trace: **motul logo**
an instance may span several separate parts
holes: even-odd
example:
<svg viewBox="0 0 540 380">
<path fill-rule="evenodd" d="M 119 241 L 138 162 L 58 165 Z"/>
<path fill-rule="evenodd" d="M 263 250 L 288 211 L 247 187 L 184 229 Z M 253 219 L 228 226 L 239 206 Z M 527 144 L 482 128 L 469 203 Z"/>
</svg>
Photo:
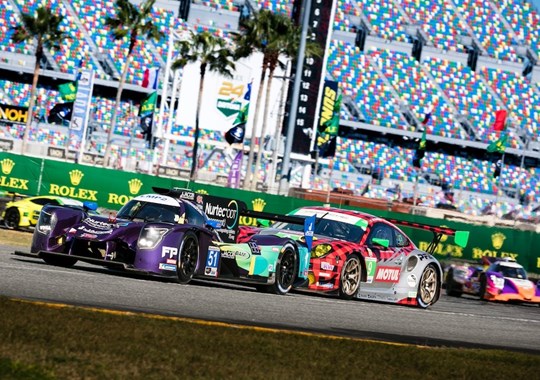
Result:
<svg viewBox="0 0 540 380">
<path fill-rule="evenodd" d="M 378 267 L 376 272 L 375 281 L 386 282 L 398 282 L 399 280 L 400 270 L 396 268 L 386 267 Z"/>
</svg>

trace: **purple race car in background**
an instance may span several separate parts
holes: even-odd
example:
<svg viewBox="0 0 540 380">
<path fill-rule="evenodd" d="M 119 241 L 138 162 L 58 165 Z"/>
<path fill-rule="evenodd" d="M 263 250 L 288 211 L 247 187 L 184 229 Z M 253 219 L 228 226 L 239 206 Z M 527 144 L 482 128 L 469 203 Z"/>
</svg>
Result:
<svg viewBox="0 0 540 380">
<path fill-rule="evenodd" d="M 257 217 L 257 213 L 247 209 L 244 203 L 237 200 L 198 194 L 187 190 L 154 188 L 155 193 L 138 196 L 127 202 L 116 215 L 105 216 L 93 215 L 86 210 L 67 206 L 45 206 L 42 210 L 33 237 L 31 253 L 15 252 L 15 255 L 37 257 L 52 265 L 70 267 L 80 261 L 110 268 L 150 275 L 170 277 L 181 283 L 189 283 L 193 277 L 253 284 L 259 289 L 285 295 L 292 287 L 306 283 L 309 264 L 309 249 L 304 240 L 262 233 L 242 243 L 235 243 L 240 215 L 244 214 Z M 304 224 L 304 218 L 290 221 Z"/>
<path fill-rule="evenodd" d="M 475 295 L 485 300 L 494 301 L 532 303 L 540 304 L 540 289 L 537 284 L 529 280 L 525 269 L 513 259 L 507 258 L 495 258 L 486 256 L 482 258 L 482 263 L 470 263 L 454 264 L 448 269 L 445 282 L 445 286 L 447 295 L 459 297 L 463 294 Z"/>
</svg>

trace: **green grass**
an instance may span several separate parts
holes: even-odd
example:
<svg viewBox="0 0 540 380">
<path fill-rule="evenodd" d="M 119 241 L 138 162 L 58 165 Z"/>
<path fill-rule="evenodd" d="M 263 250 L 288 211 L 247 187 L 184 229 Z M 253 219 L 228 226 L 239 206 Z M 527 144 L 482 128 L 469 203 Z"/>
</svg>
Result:
<svg viewBox="0 0 540 380">
<path fill-rule="evenodd" d="M 0 379 L 6 379 L 278 379 L 329 379 L 337 378 L 378 379 L 436 379 L 447 378 L 470 379 L 530 379 L 538 377 L 539 356 L 505 351 L 444 348 L 432 348 L 387 344 L 359 340 L 310 335 L 212 323 L 203 323 L 177 318 L 157 318 L 142 314 L 114 313 L 75 307 L 53 307 L 0 297 Z"/>
</svg>

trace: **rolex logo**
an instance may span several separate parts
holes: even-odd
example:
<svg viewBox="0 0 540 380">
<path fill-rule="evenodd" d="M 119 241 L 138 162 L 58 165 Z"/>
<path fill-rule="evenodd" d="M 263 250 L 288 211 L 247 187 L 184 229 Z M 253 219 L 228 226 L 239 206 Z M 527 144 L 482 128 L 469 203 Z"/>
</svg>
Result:
<svg viewBox="0 0 540 380">
<path fill-rule="evenodd" d="M 500 249 L 503 245 L 504 241 L 506 238 L 507 237 L 503 234 L 499 232 L 497 232 L 491 236 L 493 247 L 496 249 Z"/>
<path fill-rule="evenodd" d="M 195 192 L 195 193 L 200 194 L 207 195 L 209 194 L 208 191 L 207 191 L 204 189 L 200 189 L 196 191 Z"/>
<path fill-rule="evenodd" d="M 252 201 L 253 210 L 259 212 L 263 211 L 264 207 L 266 206 L 266 202 L 262 199 L 261 198 L 257 198 Z"/>
<path fill-rule="evenodd" d="M 69 173 L 71 184 L 74 186 L 78 186 L 80 183 L 84 175 L 85 174 L 81 171 L 76 169 L 69 172 Z"/>
<path fill-rule="evenodd" d="M 130 193 L 133 195 L 137 194 L 140 190 L 143 184 L 138 178 L 135 178 L 128 181 L 129 189 Z"/>
<path fill-rule="evenodd" d="M 8 175 L 10 174 L 12 170 L 15 165 L 15 162 L 12 160 L 8 158 L 6 158 L 0 161 L 1 169 L 3 174 Z"/>
</svg>

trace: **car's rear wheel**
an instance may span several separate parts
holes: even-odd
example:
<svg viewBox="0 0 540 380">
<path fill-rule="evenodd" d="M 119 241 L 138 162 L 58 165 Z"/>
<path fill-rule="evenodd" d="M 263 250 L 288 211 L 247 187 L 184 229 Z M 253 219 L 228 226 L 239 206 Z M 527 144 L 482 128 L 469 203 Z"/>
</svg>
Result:
<svg viewBox="0 0 540 380">
<path fill-rule="evenodd" d="M 13 229 L 18 228 L 20 221 L 20 214 L 18 209 L 14 207 L 13 207 L 6 210 L 4 220 L 4 225 L 9 229 Z"/>
<path fill-rule="evenodd" d="M 65 257 L 63 256 L 43 256 L 42 258 L 44 262 L 50 265 L 52 265 L 62 267 L 71 267 L 75 265 L 77 263 L 78 259 L 76 259 L 67 255 Z"/>
<path fill-rule="evenodd" d="M 447 275 L 445 286 L 446 294 L 449 296 L 455 297 L 459 297 L 462 295 L 462 291 L 460 290 L 461 284 L 457 283 L 454 279 L 452 270 L 450 270 Z"/>
<path fill-rule="evenodd" d="M 440 282 L 438 269 L 432 264 L 429 264 L 424 270 L 421 276 L 418 289 L 417 296 L 417 301 L 418 305 L 422 308 L 426 308 L 436 302 L 439 296 Z"/>
<path fill-rule="evenodd" d="M 356 254 L 351 254 L 346 260 L 343 266 L 340 278 L 339 297 L 343 299 L 352 299 L 357 293 L 359 289 L 361 278 L 361 262 L 359 258 Z"/>
<path fill-rule="evenodd" d="M 195 234 L 191 232 L 187 232 L 184 236 L 180 246 L 177 263 L 177 279 L 179 283 L 186 284 L 190 282 L 195 272 L 197 265 L 199 253 L 198 240 Z"/>
</svg>

